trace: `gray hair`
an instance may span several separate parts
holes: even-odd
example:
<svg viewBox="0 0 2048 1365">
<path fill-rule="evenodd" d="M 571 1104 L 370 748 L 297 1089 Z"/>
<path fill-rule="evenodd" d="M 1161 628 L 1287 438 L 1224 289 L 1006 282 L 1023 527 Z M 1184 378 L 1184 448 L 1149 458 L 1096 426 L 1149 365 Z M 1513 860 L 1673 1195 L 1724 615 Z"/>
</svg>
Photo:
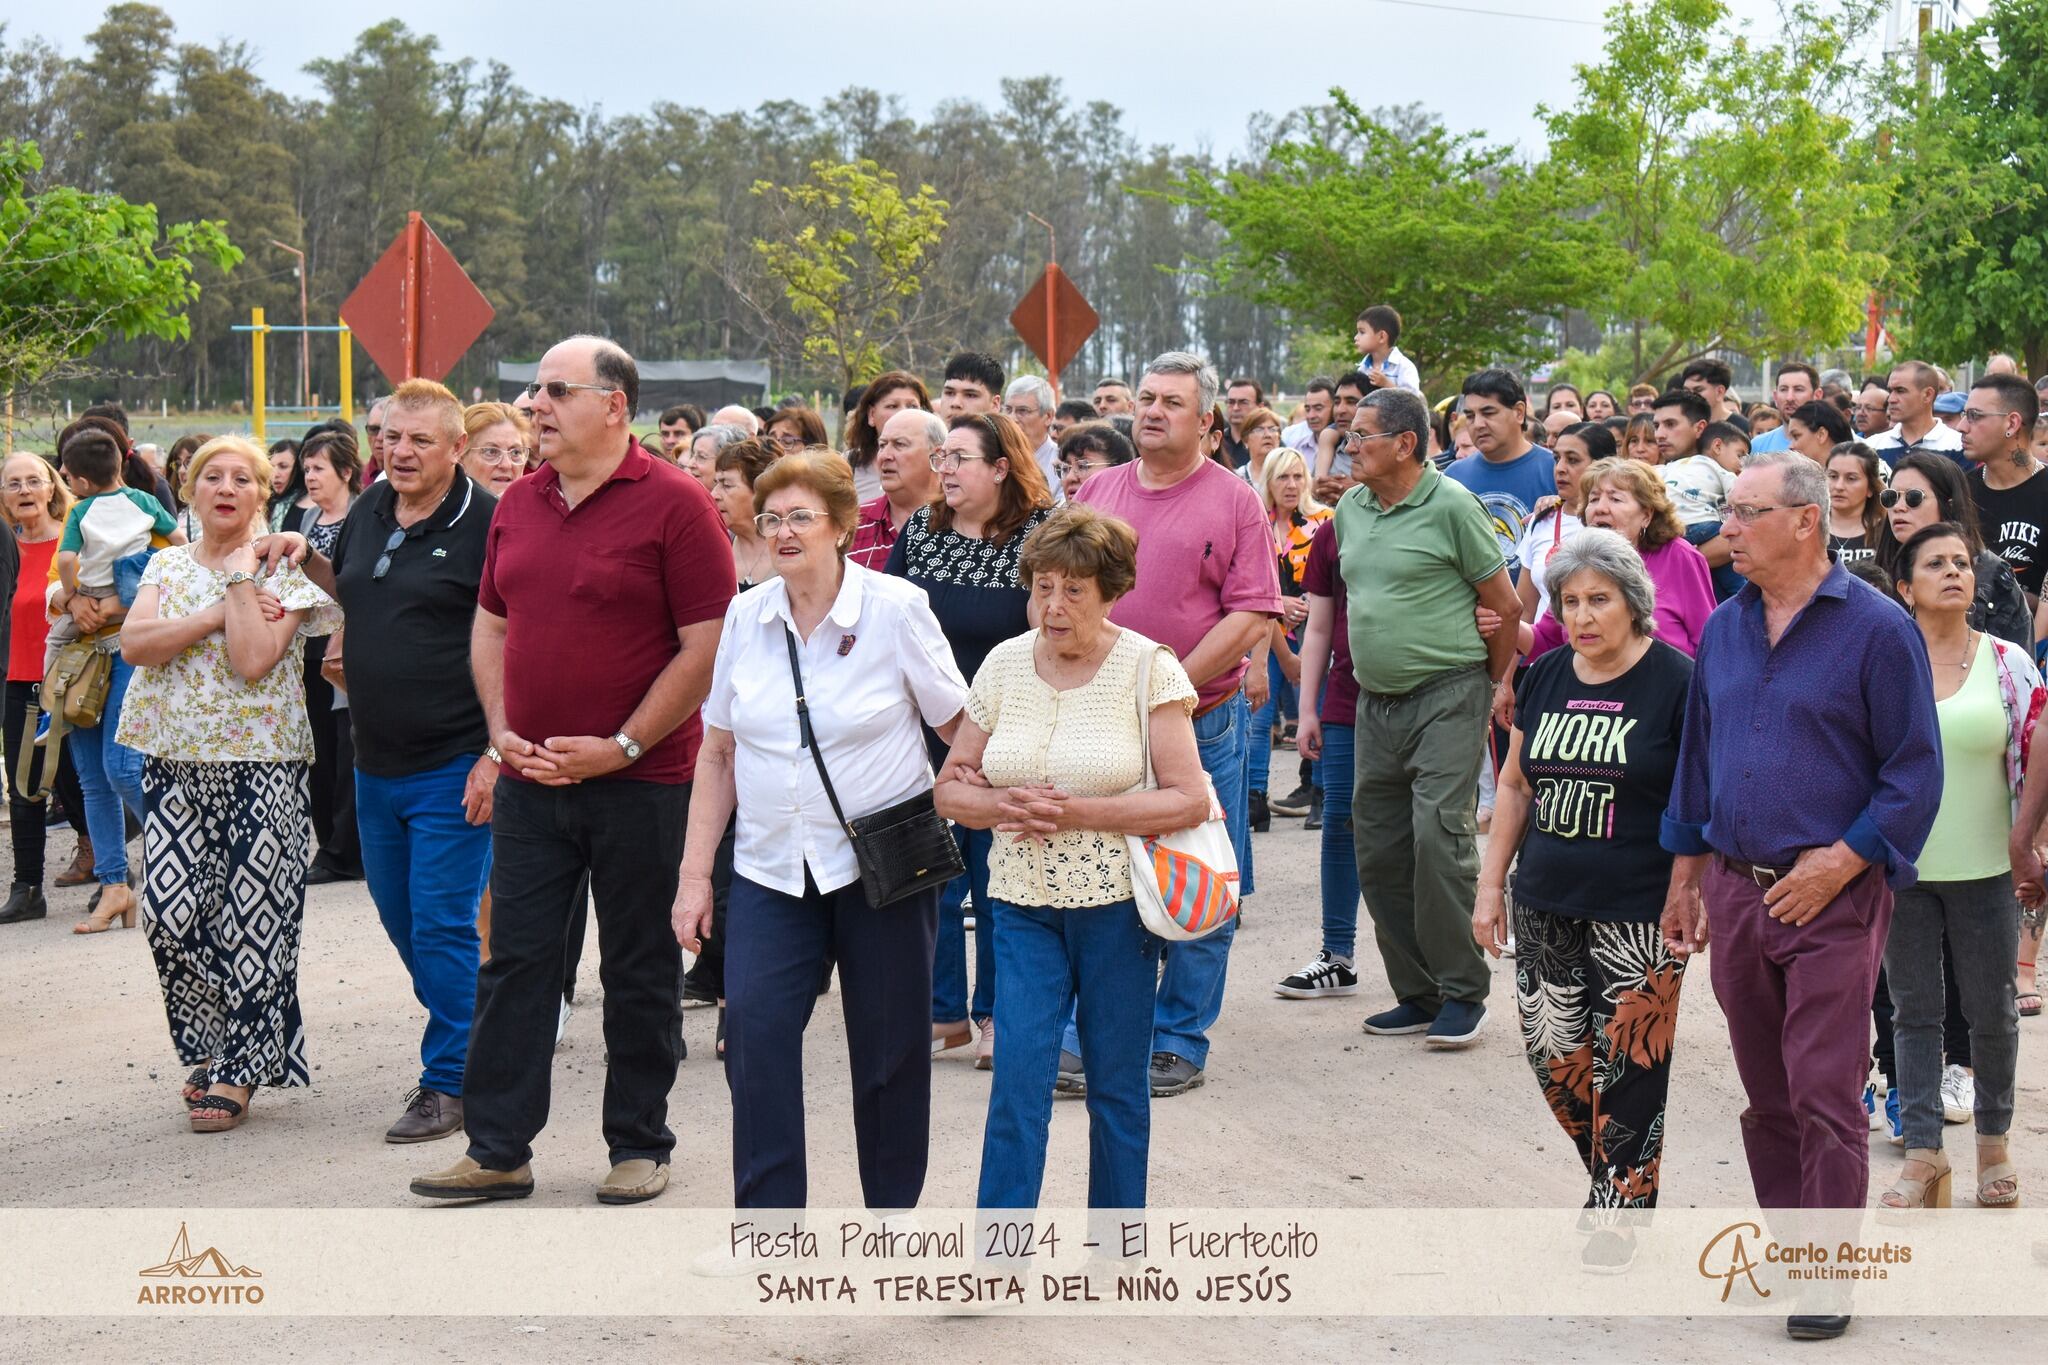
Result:
<svg viewBox="0 0 2048 1365">
<path fill-rule="evenodd" d="M 1429 413 L 1423 397 L 1407 389 L 1388 387 L 1371 390 L 1360 400 L 1360 411 L 1370 410 L 1377 414 L 1382 431 L 1390 434 L 1411 433 L 1415 439 L 1414 455 L 1419 462 L 1429 459 Z"/>
<path fill-rule="evenodd" d="M 1824 467 L 1803 455 L 1788 450 L 1766 452 L 1748 457 L 1743 462 L 1743 469 L 1775 468 L 1781 470 L 1781 497 L 1786 506 L 1813 505 L 1824 509 L 1829 506 L 1829 494 Z"/>
<path fill-rule="evenodd" d="M 1165 374 L 1193 376 L 1197 382 L 1200 409 L 1205 416 L 1216 405 L 1221 387 L 1219 376 L 1214 366 L 1198 355 L 1183 351 L 1169 351 L 1154 358 L 1145 368 L 1144 375 Z"/>
<path fill-rule="evenodd" d="M 1605 528 L 1585 528 L 1571 536 L 1552 552 L 1545 569 L 1545 580 L 1555 613 L 1557 600 L 1568 580 L 1582 572 L 1591 572 L 1607 579 L 1619 590 L 1628 609 L 1633 629 L 1639 635 L 1654 635 L 1655 586 L 1638 552 L 1618 534 Z"/>
<path fill-rule="evenodd" d="M 1033 375 L 1023 375 L 1011 381 L 1004 394 L 1006 400 L 1014 400 L 1021 396 L 1027 395 L 1035 402 L 1042 413 L 1050 417 L 1056 405 L 1051 385 L 1045 378 Z"/>
<path fill-rule="evenodd" d="M 949 430 L 946 422 L 930 410 L 913 408 L 901 410 L 887 420 L 894 421 L 896 417 L 908 414 L 918 418 L 922 433 L 930 449 L 935 451 L 943 446 Z"/>
<path fill-rule="evenodd" d="M 708 439 L 712 441 L 714 455 L 743 440 L 750 439 L 751 434 L 734 425 L 726 424 L 708 424 L 694 434 L 691 440 L 692 448 L 698 442 Z"/>
</svg>

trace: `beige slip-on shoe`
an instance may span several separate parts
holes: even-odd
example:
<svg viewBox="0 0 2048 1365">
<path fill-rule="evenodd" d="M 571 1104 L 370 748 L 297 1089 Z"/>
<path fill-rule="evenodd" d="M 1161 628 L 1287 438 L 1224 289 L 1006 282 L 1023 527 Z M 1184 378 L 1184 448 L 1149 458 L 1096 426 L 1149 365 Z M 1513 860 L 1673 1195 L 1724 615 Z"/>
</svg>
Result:
<svg viewBox="0 0 2048 1365">
<path fill-rule="evenodd" d="M 599 1203 L 614 1205 L 639 1203 L 655 1198 L 667 1189 L 669 1178 L 669 1167 L 666 1163 L 658 1164 L 650 1159 L 632 1159 L 615 1165 L 595 1192 Z"/>
<path fill-rule="evenodd" d="M 456 1200 L 470 1199 L 485 1200 L 519 1199 L 529 1196 L 534 1188 L 529 1162 L 512 1171 L 490 1170 L 466 1155 L 445 1170 L 413 1179 L 410 1184 L 411 1193 L 422 1197 Z"/>
</svg>

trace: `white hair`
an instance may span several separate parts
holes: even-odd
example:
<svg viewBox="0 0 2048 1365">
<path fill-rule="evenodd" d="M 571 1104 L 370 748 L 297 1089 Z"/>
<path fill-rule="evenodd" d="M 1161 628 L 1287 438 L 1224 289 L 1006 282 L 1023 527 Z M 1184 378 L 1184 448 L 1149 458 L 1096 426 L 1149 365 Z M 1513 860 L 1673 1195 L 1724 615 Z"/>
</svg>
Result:
<svg viewBox="0 0 2048 1365">
<path fill-rule="evenodd" d="M 1041 376 L 1025 375 L 1012 380 L 1005 391 L 1005 400 L 1013 400 L 1028 395 L 1036 404 L 1042 413 L 1048 416 L 1052 415 L 1055 405 L 1053 390 L 1049 382 Z"/>
<path fill-rule="evenodd" d="M 1811 505 L 1826 509 L 1830 504 L 1825 468 L 1811 459 L 1792 451 L 1772 451 L 1749 456 L 1743 462 L 1743 469 L 1776 468 L 1781 472 L 1781 496 L 1786 504 L 1792 506 Z"/>
<path fill-rule="evenodd" d="M 751 410 L 739 405 L 728 405 L 719 409 L 711 418 L 712 423 L 739 427 L 748 436 L 758 435 L 760 430 L 760 421 Z"/>
<path fill-rule="evenodd" d="M 918 418 L 922 433 L 930 449 L 935 451 L 943 446 L 948 432 L 947 423 L 930 410 L 911 408 L 900 410 L 883 423 L 884 428 L 899 417 L 912 416 Z"/>
</svg>

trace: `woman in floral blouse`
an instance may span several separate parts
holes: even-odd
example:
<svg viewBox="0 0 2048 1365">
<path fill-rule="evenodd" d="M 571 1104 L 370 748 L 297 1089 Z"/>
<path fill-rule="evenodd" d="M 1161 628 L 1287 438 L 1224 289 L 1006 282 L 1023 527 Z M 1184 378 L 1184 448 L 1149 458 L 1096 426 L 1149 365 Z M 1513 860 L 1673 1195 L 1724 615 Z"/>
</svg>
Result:
<svg viewBox="0 0 2048 1365">
<path fill-rule="evenodd" d="M 273 471 L 259 446 L 232 435 L 211 441 L 196 453 L 185 477 L 185 497 L 205 530 L 199 542 L 162 551 L 151 560 L 123 633 L 123 655 L 135 668 L 117 740 L 142 753 L 150 895 L 144 925 L 156 960 L 172 1037 L 182 1062 L 195 1067 L 184 1084 L 193 1131 L 222 1131 L 239 1125 L 256 1086 L 309 1084 L 296 974 L 310 838 L 307 771 L 314 749 L 302 691 L 303 637 L 331 632 L 340 621 L 336 606 L 294 567 L 263 578 L 251 544 L 262 526 Z"/>
</svg>

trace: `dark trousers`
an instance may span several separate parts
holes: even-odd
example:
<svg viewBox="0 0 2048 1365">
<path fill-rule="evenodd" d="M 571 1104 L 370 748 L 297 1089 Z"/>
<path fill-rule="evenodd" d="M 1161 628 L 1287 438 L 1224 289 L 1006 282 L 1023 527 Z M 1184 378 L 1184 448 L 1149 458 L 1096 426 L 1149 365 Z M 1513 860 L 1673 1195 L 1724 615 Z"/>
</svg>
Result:
<svg viewBox="0 0 2048 1365">
<path fill-rule="evenodd" d="M 41 685 L 34 681 L 8 681 L 4 701 L 4 752 L 13 861 L 13 882 L 40 887 L 44 879 L 47 801 L 27 801 L 17 780 L 21 755 L 35 737 L 25 731 L 27 709 Z M 76 830 L 84 830 L 84 800 L 68 745 L 64 746 L 55 787 Z M 42 759 L 34 763 L 31 778 L 40 781 Z"/>
<path fill-rule="evenodd" d="M 597 917 L 607 1068 L 602 1125 L 613 1164 L 640 1157 L 666 1163 L 676 1141 L 665 1120 L 680 1053 L 680 949 L 670 928 L 690 785 L 600 780 L 556 789 L 503 777 L 496 783 L 492 827 L 492 953 L 480 972 L 463 1090 L 470 1156 L 488 1169 L 513 1170 L 530 1160 L 531 1142 L 548 1120 L 552 1056 L 565 970 L 566 944 L 577 883 L 587 872 Z"/>
<path fill-rule="evenodd" d="M 362 862 L 355 805 L 353 750 L 350 711 L 333 709 L 334 688 L 318 671 L 328 643 L 327 637 L 315 637 L 306 641 L 304 683 L 307 713 L 314 740 L 315 756 L 310 775 L 311 820 L 318 849 L 315 861 L 334 872 L 349 876 L 362 876 Z"/>
<path fill-rule="evenodd" d="M 686 984 L 700 987 L 710 995 L 721 1000 L 725 999 L 725 947 L 736 835 L 736 818 L 729 820 L 714 858 L 712 876 L 713 920 L 711 932 L 703 941 L 700 950 L 685 977 Z"/>
<path fill-rule="evenodd" d="M 870 1209 L 897 1210 L 916 1206 L 927 1170 L 931 1081 L 929 1007 L 939 888 L 878 909 L 868 905 L 859 882 L 827 893 L 819 892 L 806 873 L 805 894 L 795 897 L 734 875 L 725 968 L 728 1014 L 726 1071 L 733 1102 L 735 1206 L 745 1208 L 799 1208 L 808 1203 L 803 1086 L 803 1039 L 825 972 L 837 961 L 852 1081 L 854 1133 L 864 1201 Z"/>
<path fill-rule="evenodd" d="M 1706 871 L 1702 891 L 1714 937 L 1709 958 L 1712 986 L 1729 1025 L 1731 1049 L 1749 1102 L 1739 1121 L 1757 1203 L 1764 1208 L 1858 1208 L 1868 1196 L 1868 1124 L 1860 1100 L 1868 1068 L 1866 1019 L 1892 918 L 1894 899 L 1879 867 L 1865 870 L 1809 922 L 1796 926 L 1769 918 L 1757 883 L 1730 870 L 1716 856 Z"/>
</svg>

